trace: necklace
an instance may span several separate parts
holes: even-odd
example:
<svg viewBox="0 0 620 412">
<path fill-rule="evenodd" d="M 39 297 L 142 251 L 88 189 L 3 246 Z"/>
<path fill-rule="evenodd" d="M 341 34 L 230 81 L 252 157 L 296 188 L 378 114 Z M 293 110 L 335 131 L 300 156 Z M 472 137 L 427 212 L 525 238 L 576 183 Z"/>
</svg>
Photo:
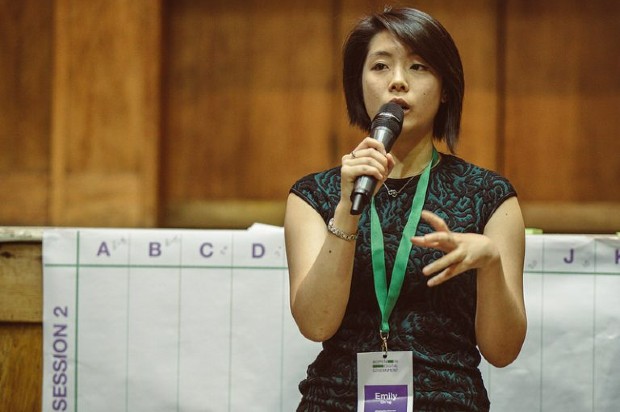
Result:
<svg viewBox="0 0 620 412">
<path fill-rule="evenodd" d="M 383 182 L 384 187 L 386 188 L 387 192 L 391 197 L 396 198 L 413 179 L 414 178 L 420 174 L 429 165 L 427 164 L 421 169 L 410 177 L 405 183 L 399 190 L 391 189 Z M 433 159 L 430 159 L 429 163 L 433 163 Z"/>
<path fill-rule="evenodd" d="M 412 175 L 406 182 L 398 191 L 394 189 L 390 189 L 385 183 L 385 181 L 383 184 L 387 191 L 388 195 L 389 195 L 394 198 L 396 198 L 404 189 L 410 182 L 413 178 L 417 176 L 418 175 Z"/>
</svg>

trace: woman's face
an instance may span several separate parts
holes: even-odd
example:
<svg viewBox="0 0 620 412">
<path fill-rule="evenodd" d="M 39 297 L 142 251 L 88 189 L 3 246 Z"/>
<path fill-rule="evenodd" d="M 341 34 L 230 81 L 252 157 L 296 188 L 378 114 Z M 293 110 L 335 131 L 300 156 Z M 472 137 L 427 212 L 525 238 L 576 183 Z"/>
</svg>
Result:
<svg viewBox="0 0 620 412">
<path fill-rule="evenodd" d="M 442 86 L 441 80 L 435 71 L 423 59 L 401 43 L 386 30 L 375 35 L 370 42 L 362 74 L 362 84 L 365 107 L 370 119 L 374 118 L 383 104 L 393 101 L 401 105 L 405 114 L 402 131 L 407 134 L 412 133 L 420 137 L 432 135 L 434 119 L 441 102 Z"/>
</svg>

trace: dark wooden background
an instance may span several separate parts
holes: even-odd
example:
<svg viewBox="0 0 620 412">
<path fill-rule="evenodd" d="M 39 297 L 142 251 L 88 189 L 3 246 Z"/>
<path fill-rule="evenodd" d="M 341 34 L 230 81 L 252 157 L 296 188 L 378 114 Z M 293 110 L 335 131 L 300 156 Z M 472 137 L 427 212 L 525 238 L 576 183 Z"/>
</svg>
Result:
<svg viewBox="0 0 620 412">
<path fill-rule="evenodd" d="M 347 31 L 360 15 L 382 8 L 384 1 L 332 0 L 171 1 L 157 0 L 0 0 L 0 149 L 0 225 L 239 228 L 257 221 L 281 224 L 287 190 L 300 175 L 335 165 L 364 135 L 347 125 L 340 83 L 340 49 Z M 444 23 L 460 48 L 466 72 L 466 98 L 459 156 L 505 174 L 517 186 L 528 226 L 540 227 L 549 232 L 614 232 L 620 228 L 618 179 L 620 175 L 620 5 L 617 1 L 431 0 L 402 2 L 430 12 Z"/>
</svg>

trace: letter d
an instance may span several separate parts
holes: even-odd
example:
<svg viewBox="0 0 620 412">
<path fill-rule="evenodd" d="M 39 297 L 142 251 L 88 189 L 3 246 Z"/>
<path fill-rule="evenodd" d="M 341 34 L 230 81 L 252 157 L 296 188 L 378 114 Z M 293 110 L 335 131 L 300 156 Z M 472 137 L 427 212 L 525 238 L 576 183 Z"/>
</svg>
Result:
<svg viewBox="0 0 620 412">
<path fill-rule="evenodd" d="M 263 257 L 265 253 L 265 246 L 259 243 L 253 243 L 252 246 L 252 257 L 255 258 L 259 258 Z"/>
</svg>

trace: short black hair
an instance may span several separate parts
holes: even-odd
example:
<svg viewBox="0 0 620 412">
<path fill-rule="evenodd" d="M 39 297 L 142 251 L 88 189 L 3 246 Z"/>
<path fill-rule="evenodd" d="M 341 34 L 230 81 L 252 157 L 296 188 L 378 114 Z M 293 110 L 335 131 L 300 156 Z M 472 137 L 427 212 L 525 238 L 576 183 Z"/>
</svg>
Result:
<svg viewBox="0 0 620 412">
<path fill-rule="evenodd" d="M 363 68 L 372 38 L 378 33 L 387 31 L 425 60 L 438 74 L 442 80 L 442 103 L 434 119 L 433 136 L 437 141 L 445 141 L 450 151 L 454 153 L 460 130 L 460 124 L 464 92 L 464 76 L 462 64 L 458 50 L 448 31 L 433 17 L 421 11 L 411 8 L 392 9 L 388 7 L 381 13 L 376 13 L 361 19 L 349 34 L 343 48 L 343 85 L 348 114 L 351 123 L 369 132 L 371 121 L 365 108 L 362 84 Z"/>
</svg>

